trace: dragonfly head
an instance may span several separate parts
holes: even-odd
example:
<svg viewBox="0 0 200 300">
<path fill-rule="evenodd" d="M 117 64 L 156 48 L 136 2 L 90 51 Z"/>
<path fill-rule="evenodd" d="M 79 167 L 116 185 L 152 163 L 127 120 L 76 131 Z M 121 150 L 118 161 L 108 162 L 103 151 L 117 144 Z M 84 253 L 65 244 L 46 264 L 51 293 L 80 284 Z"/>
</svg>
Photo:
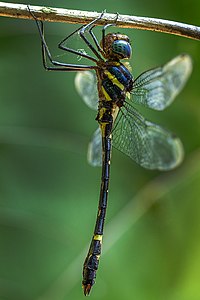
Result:
<svg viewBox="0 0 200 300">
<path fill-rule="evenodd" d="M 105 36 L 104 41 L 102 39 L 101 43 L 101 47 L 102 47 L 104 51 L 104 55 L 106 59 L 115 60 L 125 59 L 129 59 L 131 57 L 132 51 L 132 50 L 128 36 L 118 33 L 110 33 Z"/>
</svg>

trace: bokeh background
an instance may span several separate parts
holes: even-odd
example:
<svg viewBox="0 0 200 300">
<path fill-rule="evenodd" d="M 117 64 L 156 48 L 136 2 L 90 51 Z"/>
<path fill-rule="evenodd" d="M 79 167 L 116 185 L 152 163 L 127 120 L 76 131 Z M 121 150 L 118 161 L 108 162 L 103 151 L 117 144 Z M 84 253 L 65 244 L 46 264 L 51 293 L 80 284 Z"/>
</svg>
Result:
<svg viewBox="0 0 200 300">
<path fill-rule="evenodd" d="M 81 284 L 82 265 L 93 230 L 97 208 L 101 169 L 88 166 L 86 157 L 87 145 L 97 125 L 95 121 L 95 112 L 86 107 L 77 93 L 74 86 L 75 73 L 45 72 L 42 66 L 39 38 L 35 23 L 29 20 L 20 20 L 2 17 L 0 35 L 0 299 L 15 300 L 50 300 L 83 299 Z M 124 30 L 117 29 L 129 35 L 133 46 L 133 56 L 131 62 L 135 76 L 147 69 L 163 64 L 175 56 L 184 52 L 192 55 L 194 70 L 189 82 L 173 104 L 163 112 L 143 111 L 146 117 L 166 127 L 177 134 L 183 142 L 185 150 L 185 158 L 181 166 L 175 170 L 165 173 L 145 170 L 117 151 L 113 150 L 109 202 L 103 251 L 96 283 L 91 294 L 92 299 L 180 300 L 200 300 L 200 143 L 200 42 L 165 34 L 130 29 Z M 21 3 L 87 10 L 100 12 L 106 8 L 108 12 L 161 18 L 199 25 L 200 2 L 196 0 L 187 1 L 183 0 L 151 1 L 147 0 L 101 1 L 36 1 L 21 1 Z M 78 25 L 46 23 L 46 34 L 53 53 L 59 60 L 67 59 L 56 47 L 57 43 Z M 70 58 L 70 62 L 79 62 L 79 57 Z M 84 48 L 78 39 L 77 48 Z"/>
</svg>

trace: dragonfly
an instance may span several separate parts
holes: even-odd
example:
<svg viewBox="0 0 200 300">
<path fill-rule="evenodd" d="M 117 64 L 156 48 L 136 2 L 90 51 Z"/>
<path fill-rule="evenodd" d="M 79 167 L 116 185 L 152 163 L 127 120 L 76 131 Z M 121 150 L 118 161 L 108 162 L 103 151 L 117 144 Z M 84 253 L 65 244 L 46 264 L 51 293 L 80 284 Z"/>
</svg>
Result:
<svg viewBox="0 0 200 300">
<path fill-rule="evenodd" d="M 43 66 L 46 70 L 55 71 L 77 72 L 75 83 L 78 92 L 89 107 L 97 110 L 96 120 L 99 125 L 89 145 L 88 154 L 89 163 L 94 166 L 102 166 L 101 182 L 98 209 L 94 231 L 88 253 L 84 262 L 82 284 L 85 296 L 89 294 L 94 284 L 102 250 L 102 241 L 107 205 L 110 174 L 110 167 L 112 146 L 124 153 L 141 166 L 148 169 L 171 170 L 180 164 L 183 158 L 183 147 L 179 137 L 158 125 L 146 120 L 134 106 L 138 105 L 160 111 L 169 106 L 188 80 L 192 70 L 192 62 L 190 56 L 186 54 L 181 54 L 162 66 L 146 71 L 134 79 L 129 66 L 124 60 L 130 59 L 132 52 L 129 36 L 119 33 L 105 33 L 109 27 L 117 24 L 118 14 L 114 23 L 103 25 L 101 32 L 101 41 L 99 42 L 94 32 L 97 22 L 103 18 L 104 12 L 97 18 L 75 30 L 57 45 L 60 49 L 87 59 L 94 64 L 89 65 L 81 64 L 71 64 L 54 60 L 48 47 L 44 34 L 44 23 L 38 20 L 29 7 L 27 8 L 36 23 L 41 41 Z M 66 46 L 67 40 L 77 33 L 93 55 Z"/>
</svg>

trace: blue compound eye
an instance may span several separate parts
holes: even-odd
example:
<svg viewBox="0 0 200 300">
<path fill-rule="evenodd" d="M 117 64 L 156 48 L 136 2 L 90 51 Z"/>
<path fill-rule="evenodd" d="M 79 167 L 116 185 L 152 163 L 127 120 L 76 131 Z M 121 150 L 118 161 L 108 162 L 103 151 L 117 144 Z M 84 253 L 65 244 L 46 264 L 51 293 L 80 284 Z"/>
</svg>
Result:
<svg viewBox="0 0 200 300">
<path fill-rule="evenodd" d="M 124 58 L 130 58 L 132 53 L 131 45 L 126 41 L 124 40 L 117 40 L 113 42 L 112 47 L 113 52 L 120 55 Z"/>
</svg>

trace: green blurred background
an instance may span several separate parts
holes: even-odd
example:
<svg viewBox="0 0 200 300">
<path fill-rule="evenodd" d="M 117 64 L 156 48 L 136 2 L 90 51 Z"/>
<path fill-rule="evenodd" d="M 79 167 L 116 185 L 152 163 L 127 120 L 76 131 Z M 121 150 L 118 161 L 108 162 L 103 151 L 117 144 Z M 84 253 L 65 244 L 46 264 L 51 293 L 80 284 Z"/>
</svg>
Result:
<svg viewBox="0 0 200 300">
<path fill-rule="evenodd" d="M 82 265 L 92 233 L 96 215 L 100 181 L 100 169 L 90 167 L 87 163 L 86 155 L 88 142 L 97 125 L 95 121 L 95 112 L 87 108 L 78 95 L 74 87 L 74 73 L 45 72 L 42 66 L 40 46 L 37 29 L 33 21 L 21 20 L 2 17 L 0 35 L 0 225 L 0 299 L 15 300 L 52 300 L 83 299 L 81 284 Z M 187 85 L 171 106 L 162 113 L 144 110 L 145 116 L 175 132 L 182 139 L 185 149 L 185 158 L 183 164 L 176 170 L 164 173 L 144 170 L 122 154 L 114 150 L 112 158 L 110 193 L 103 252 L 95 286 L 91 294 L 91 299 L 184 300 L 200 300 L 200 149 L 200 88 L 199 84 L 200 72 L 200 42 L 165 34 L 130 29 L 124 30 L 117 29 L 129 35 L 133 46 L 133 56 L 131 63 L 135 77 L 145 70 L 162 64 L 179 54 L 185 52 L 191 55 L 194 63 L 194 71 Z M 101 12 L 105 7 L 108 12 L 161 18 L 199 25 L 200 2 L 196 0 L 187 1 L 183 0 L 151 1 L 147 0 L 101 1 L 52 1 L 20 1 L 25 4 L 42 5 Z M 77 26 L 66 24 L 46 23 L 46 33 L 53 54 L 62 60 L 64 58 L 56 47 L 57 43 Z M 73 57 L 69 62 L 77 62 L 77 57 Z"/>
</svg>

